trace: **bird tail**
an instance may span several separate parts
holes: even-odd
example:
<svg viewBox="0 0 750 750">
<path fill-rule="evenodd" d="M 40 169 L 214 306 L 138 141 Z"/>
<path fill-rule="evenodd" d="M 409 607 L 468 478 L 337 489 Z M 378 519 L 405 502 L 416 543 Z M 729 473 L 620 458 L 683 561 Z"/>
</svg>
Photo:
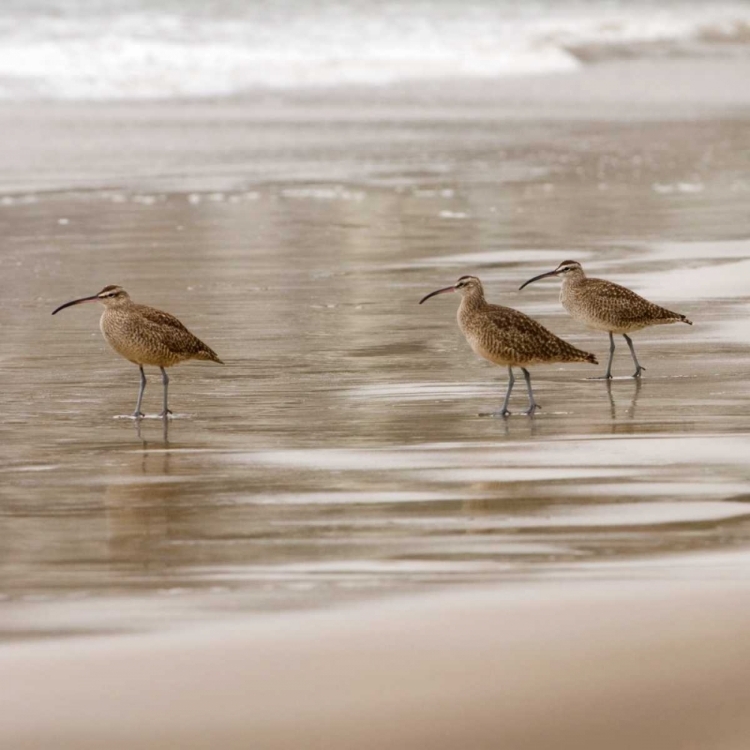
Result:
<svg viewBox="0 0 750 750">
<path fill-rule="evenodd" d="M 598 364 L 598 361 L 595 355 L 584 351 L 566 342 L 561 340 L 562 345 L 562 361 L 571 362 L 587 362 L 593 364 Z"/>
<path fill-rule="evenodd" d="M 215 362 L 221 364 L 225 364 L 211 348 L 205 345 L 205 348 L 200 351 L 195 355 L 195 359 L 204 360 Z"/>
<path fill-rule="evenodd" d="M 653 323 L 656 324 L 668 324 L 682 322 L 692 326 L 694 324 L 685 315 L 663 308 L 656 307 Z"/>
</svg>

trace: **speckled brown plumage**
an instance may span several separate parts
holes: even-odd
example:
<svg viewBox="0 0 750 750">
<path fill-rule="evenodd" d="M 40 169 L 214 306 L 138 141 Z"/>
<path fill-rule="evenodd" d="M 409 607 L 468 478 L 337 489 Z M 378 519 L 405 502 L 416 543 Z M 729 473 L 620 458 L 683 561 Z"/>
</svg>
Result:
<svg viewBox="0 0 750 750">
<path fill-rule="evenodd" d="M 523 313 L 507 307 L 491 304 L 486 301 L 481 281 L 475 276 L 461 276 L 454 286 L 439 290 L 424 297 L 420 303 L 437 294 L 452 291 L 460 292 L 463 297 L 457 313 L 458 324 L 471 347 L 476 354 L 492 362 L 509 368 L 509 386 L 504 405 L 498 414 L 504 416 L 509 414 L 507 407 L 514 380 L 512 367 L 521 367 L 526 380 L 530 399 L 528 415 L 538 408 L 534 399 L 527 366 L 544 363 L 573 362 L 585 362 L 597 364 L 596 357 L 569 344 Z"/>
<path fill-rule="evenodd" d="M 619 334 L 630 333 L 652 325 L 666 324 L 682 322 L 692 325 L 685 315 L 671 311 L 647 300 L 631 290 L 618 284 L 602 279 L 587 277 L 579 263 L 566 260 L 561 266 L 570 268 L 570 272 L 563 272 L 560 299 L 563 306 L 571 316 L 594 329 Z"/>
<path fill-rule="evenodd" d="M 134 302 L 127 296 L 125 302 L 105 308 L 100 320 L 100 327 L 105 338 L 112 348 L 122 356 L 135 364 L 169 367 L 190 359 L 206 360 L 222 363 L 217 354 L 193 334 L 176 318 L 170 314 L 151 307 Z"/>
<path fill-rule="evenodd" d="M 627 334 L 637 331 L 649 326 L 682 322 L 692 326 L 692 322 L 684 315 L 671 311 L 647 300 L 631 290 L 618 284 L 601 279 L 587 277 L 580 264 L 575 261 L 563 261 L 555 270 L 535 277 L 524 283 L 521 288 L 537 280 L 550 276 L 560 276 L 562 280 L 560 299 L 563 306 L 572 317 L 591 328 L 610 333 L 610 359 L 605 378 L 611 378 L 611 368 L 614 345 L 613 334 L 621 334 L 625 337 L 636 365 L 635 378 L 645 369 L 638 363 L 632 342 Z"/>
<path fill-rule="evenodd" d="M 190 359 L 207 360 L 223 364 L 217 354 L 193 334 L 174 316 L 151 307 L 133 302 L 127 292 L 119 286 L 109 284 L 96 295 L 71 301 L 62 305 L 53 311 L 53 315 L 67 307 L 90 301 L 100 301 L 105 307 L 100 320 L 100 328 L 106 340 L 116 352 L 140 368 L 141 382 L 136 409 L 133 416 L 137 418 L 143 416 L 140 410 L 146 382 L 143 365 L 158 366 L 162 372 L 164 395 L 162 416 L 166 417 L 170 412 L 168 408 L 168 376 L 164 369 Z"/>
<path fill-rule="evenodd" d="M 555 335 L 535 320 L 514 309 L 486 302 L 480 283 L 471 293 L 464 296 L 457 312 L 458 324 L 473 350 L 481 356 L 498 365 L 523 367 L 536 364 L 562 362 L 588 362 L 596 364 L 596 357 L 573 346 Z"/>
</svg>

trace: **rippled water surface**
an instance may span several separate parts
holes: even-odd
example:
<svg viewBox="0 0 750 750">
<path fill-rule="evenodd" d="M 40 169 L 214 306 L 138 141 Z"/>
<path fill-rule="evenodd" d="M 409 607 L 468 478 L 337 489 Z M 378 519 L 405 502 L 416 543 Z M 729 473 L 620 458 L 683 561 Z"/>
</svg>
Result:
<svg viewBox="0 0 750 750">
<path fill-rule="evenodd" d="M 669 159 L 670 131 L 642 142 L 628 127 L 618 146 L 648 160 L 648 175 L 626 153 L 602 154 L 588 132 L 585 157 L 576 156 L 576 130 L 554 151 L 514 152 L 515 172 L 506 152 L 488 150 L 489 130 L 481 126 L 441 173 L 431 156 L 444 143 L 407 132 L 399 151 L 381 157 L 410 167 L 351 180 L 263 182 L 211 190 L 157 192 L 110 188 L 74 192 L 9 194 L 1 203 L 0 316 L 3 331 L 0 514 L 1 637 L 160 627 L 250 610 L 318 606 L 341 600 L 464 583 L 548 576 L 626 575 L 618 562 L 746 546 L 750 538 L 747 294 L 737 282 L 749 258 L 746 175 L 713 172 L 701 160 L 710 144 L 738 138 L 696 125 L 679 165 Z M 473 356 L 455 326 L 456 297 L 441 296 L 420 307 L 419 298 L 466 272 L 481 275 L 490 300 L 521 309 L 605 361 L 607 337 L 586 330 L 563 314 L 553 280 L 517 293 L 519 283 L 569 256 L 690 316 L 696 325 L 663 327 L 636 334 L 635 343 L 647 371 L 641 383 L 627 378 L 633 367 L 624 344 L 618 347 L 613 383 L 586 380 L 599 371 L 588 365 L 536 367 L 532 372 L 541 411 L 533 418 L 488 419 L 476 415 L 500 405 L 506 374 Z M 138 391 L 138 370 L 110 351 L 99 333 L 96 305 L 73 307 L 51 318 L 54 306 L 112 283 L 123 285 L 136 300 L 171 311 L 218 352 L 227 364 L 187 363 L 171 371 L 172 422 L 129 420 Z M 152 416 L 161 408 L 159 372 L 150 372 L 144 408 Z M 521 381 L 511 409 L 526 408 Z M 607 181 L 591 174 L 598 157 Z M 314 151 L 324 173 L 327 150 Z M 317 126 L 325 141 L 339 132 Z"/>
</svg>

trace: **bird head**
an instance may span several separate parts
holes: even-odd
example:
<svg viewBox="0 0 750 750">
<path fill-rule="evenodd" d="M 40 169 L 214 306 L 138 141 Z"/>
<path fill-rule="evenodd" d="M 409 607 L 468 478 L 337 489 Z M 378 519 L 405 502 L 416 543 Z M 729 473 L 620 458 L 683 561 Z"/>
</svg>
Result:
<svg viewBox="0 0 750 750">
<path fill-rule="evenodd" d="M 63 304 L 56 308 L 52 313 L 53 315 L 65 308 L 86 302 L 91 302 L 98 301 L 109 308 L 119 306 L 127 302 L 130 298 L 127 292 L 121 287 L 117 285 L 108 285 L 95 295 L 90 296 L 73 300 Z"/>
<path fill-rule="evenodd" d="M 436 295 L 451 292 L 459 292 L 464 296 L 477 292 L 475 291 L 483 292 L 481 282 L 477 276 L 465 275 L 460 277 L 454 285 L 434 291 L 430 293 L 421 299 L 419 304 Z"/>
<path fill-rule="evenodd" d="M 581 264 L 576 261 L 566 260 L 559 264 L 557 268 L 553 270 L 536 276 L 526 281 L 519 287 L 519 291 L 528 285 L 543 278 L 557 276 L 570 277 L 578 275 L 583 275 L 583 270 Z"/>
</svg>

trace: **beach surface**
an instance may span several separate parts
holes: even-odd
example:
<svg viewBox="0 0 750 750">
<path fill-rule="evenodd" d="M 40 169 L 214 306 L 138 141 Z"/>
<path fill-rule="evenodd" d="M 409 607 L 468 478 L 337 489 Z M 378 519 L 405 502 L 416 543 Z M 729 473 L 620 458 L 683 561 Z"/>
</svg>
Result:
<svg viewBox="0 0 750 750">
<path fill-rule="evenodd" d="M 0 693 L 0 745 L 14 748 L 407 747 L 745 748 L 747 741 L 750 510 L 750 327 L 750 160 L 750 66 L 741 59 L 616 60 L 571 73 L 494 81 L 298 91 L 204 101 L 102 103 L 24 102 L 0 109 L 4 138 L 0 148 L 0 323 L 3 332 L 0 443 L 0 671 L 8 688 Z M 516 386 L 508 420 L 478 417 L 503 400 L 506 373 L 473 356 L 455 325 L 456 297 L 419 298 L 468 272 L 482 277 L 489 300 L 520 309 L 599 358 L 601 365 L 559 365 L 532 369 L 540 413 L 527 419 L 522 384 Z M 107 284 L 122 284 L 135 300 L 170 311 L 220 354 L 226 366 L 190 362 L 171 371 L 172 421 L 130 419 L 138 389 L 138 370 L 110 351 L 99 333 L 96 305 L 49 313 L 66 300 L 94 294 Z M 568 259 L 686 315 L 695 323 L 649 329 L 633 336 L 646 375 L 635 382 L 626 345 L 618 344 L 612 383 L 588 379 L 603 372 L 608 337 L 586 329 L 563 313 L 554 280 L 517 291 L 523 281 Z M 152 418 L 161 404 L 159 372 L 149 372 L 144 408 Z"/>
<path fill-rule="evenodd" d="M 750 620 L 750 589 L 735 582 L 638 584 L 622 581 L 617 584 L 588 583 L 564 589 L 550 584 L 513 586 L 292 615 L 264 615 L 231 626 L 160 635 L 17 646 L 0 651 L 0 667 L 10 686 L 0 694 L 3 744 L 8 747 L 77 750 L 178 747 L 194 750 L 213 747 L 277 749 L 295 747 L 335 749 L 396 747 L 549 748 L 681 750 L 692 748 L 744 749 L 747 745 L 750 651 L 746 636 Z"/>
</svg>

